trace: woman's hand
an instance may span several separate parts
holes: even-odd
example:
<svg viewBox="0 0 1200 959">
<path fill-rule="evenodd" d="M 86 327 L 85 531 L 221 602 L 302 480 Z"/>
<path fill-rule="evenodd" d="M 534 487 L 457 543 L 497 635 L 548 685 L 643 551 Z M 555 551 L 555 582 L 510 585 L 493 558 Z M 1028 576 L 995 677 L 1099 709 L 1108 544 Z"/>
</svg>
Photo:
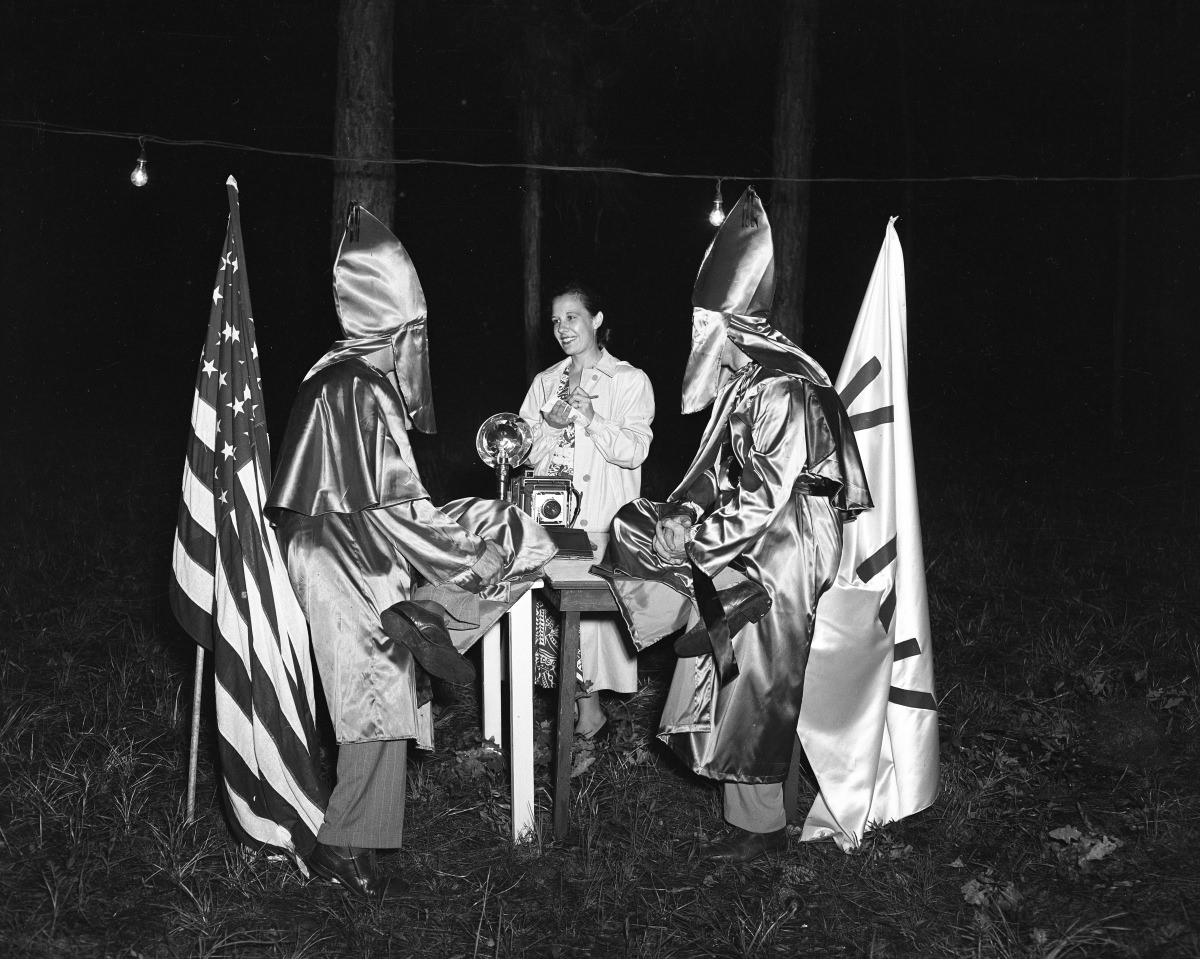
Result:
<svg viewBox="0 0 1200 959">
<path fill-rule="evenodd" d="M 558 430 L 566 429 L 570 422 L 570 413 L 571 407 L 559 399 L 549 411 L 543 411 L 543 416 L 548 425 L 552 428 Z"/>
<path fill-rule="evenodd" d="M 595 415 L 595 412 L 592 405 L 592 399 L 596 398 L 596 395 L 588 394 L 582 386 L 578 386 L 572 393 L 568 401 L 569 405 L 583 416 L 586 422 L 590 424 Z"/>
</svg>

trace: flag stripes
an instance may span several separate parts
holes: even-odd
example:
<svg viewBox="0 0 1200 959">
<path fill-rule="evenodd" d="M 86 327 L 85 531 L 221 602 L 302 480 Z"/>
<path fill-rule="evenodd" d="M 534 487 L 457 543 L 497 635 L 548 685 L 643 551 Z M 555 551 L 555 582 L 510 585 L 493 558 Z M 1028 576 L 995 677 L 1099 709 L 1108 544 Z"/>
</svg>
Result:
<svg viewBox="0 0 1200 959">
<path fill-rule="evenodd" d="M 860 394 L 882 372 L 882 365 L 877 357 L 873 356 L 863 364 L 844 387 L 838 391 L 843 404 L 847 409 L 851 406 Z"/>
<path fill-rule="evenodd" d="M 891 539 L 856 567 L 855 573 L 862 581 L 868 582 L 894 561 L 896 554 L 896 539 L 893 535 Z"/>
<path fill-rule="evenodd" d="M 212 651 L 219 754 L 227 804 L 234 822 L 246 839 L 304 854 L 310 848 L 322 821 L 327 794 L 316 763 L 315 697 L 307 626 L 290 584 L 274 533 L 261 512 L 270 486 L 270 457 L 235 183 L 228 179 L 230 214 L 196 383 L 172 564 L 171 605 L 179 622 L 196 641 Z"/>
<path fill-rule="evenodd" d="M 898 660 L 914 656 L 919 655 L 921 651 L 919 641 L 913 637 L 896 644 L 894 648 L 894 659 Z"/>
<path fill-rule="evenodd" d="M 938 788 L 938 732 L 925 575 L 908 404 L 907 323 L 903 258 L 893 225 L 890 221 L 835 385 L 847 409 L 866 472 L 874 506 L 845 527 L 842 559 L 836 581 L 819 603 L 809 664 L 810 675 L 821 676 L 821 687 L 812 698 L 806 684 L 805 701 L 823 703 L 823 710 L 802 711 L 797 730 L 821 787 L 801 834 L 804 839 L 832 836 L 845 849 L 855 848 L 871 827 L 908 816 L 932 804 Z"/>
<path fill-rule="evenodd" d="M 892 685 L 889 694 L 889 702 L 914 709 L 926 709 L 936 711 L 936 702 L 930 693 L 920 691 L 904 689 Z"/>
<path fill-rule="evenodd" d="M 851 414 L 849 418 L 851 426 L 856 432 L 893 422 L 894 418 L 894 409 L 890 405 L 878 409 L 862 413 Z"/>
</svg>

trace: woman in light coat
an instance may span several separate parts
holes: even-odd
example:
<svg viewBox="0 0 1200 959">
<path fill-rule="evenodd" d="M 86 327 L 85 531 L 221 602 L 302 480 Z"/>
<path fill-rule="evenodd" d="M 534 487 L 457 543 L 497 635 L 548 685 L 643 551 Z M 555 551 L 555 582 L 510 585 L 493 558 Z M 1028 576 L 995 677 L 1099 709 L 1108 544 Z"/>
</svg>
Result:
<svg viewBox="0 0 1200 959">
<path fill-rule="evenodd" d="M 574 527 L 605 534 L 617 509 L 641 495 L 641 468 L 651 444 L 655 396 L 645 372 L 611 355 L 604 347 L 607 331 L 596 293 L 574 282 L 561 290 L 553 299 L 551 320 L 555 338 L 567 357 L 535 376 L 519 412 L 535 432 L 530 461 L 535 476 L 569 477 L 580 496 L 580 507 Z M 580 652 L 584 694 L 578 699 L 577 734 L 591 739 L 605 727 L 607 719 L 599 700 L 600 689 L 629 694 L 637 690 L 637 658 L 617 616 L 610 614 L 585 614 L 581 617 Z M 555 627 L 544 609 L 538 612 L 537 674 L 541 685 L 552 685 L 556 658 Z"/>
</svg>

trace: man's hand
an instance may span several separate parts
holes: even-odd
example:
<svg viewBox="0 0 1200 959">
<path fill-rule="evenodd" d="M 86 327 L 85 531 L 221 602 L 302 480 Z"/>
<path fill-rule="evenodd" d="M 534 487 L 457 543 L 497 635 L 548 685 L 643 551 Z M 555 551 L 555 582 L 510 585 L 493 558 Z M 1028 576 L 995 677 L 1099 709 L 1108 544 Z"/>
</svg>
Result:
<svg viewBox="0 0 1200 959">
<path fill-rule="evenodd" d="M 692 523 L 690 516 L 682 513 L 676 513 L 659 520 L 656 524 L 653 546 L 655 554 L 665 562 L 676 564 L 682 563 L 686 558 L 685 547 L 690 538 L 689 534 Z"/>
</svg>

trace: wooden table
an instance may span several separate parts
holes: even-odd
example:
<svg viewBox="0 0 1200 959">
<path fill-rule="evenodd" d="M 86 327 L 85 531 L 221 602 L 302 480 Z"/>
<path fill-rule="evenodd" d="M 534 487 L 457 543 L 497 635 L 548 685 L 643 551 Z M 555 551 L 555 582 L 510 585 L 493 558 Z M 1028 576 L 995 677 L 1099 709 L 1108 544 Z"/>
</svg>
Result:
<svg viewBox="0 0 1200 959">
<path fill-rule="evenodd" d="M 508 706 L 511 743 L 509 758 L 513 842 L 531 839 L 534 827 L 533 632 L 532 596 L 537 587 L 550 606 L 560 614 L 558 693 L 554 773 L 554 837 L 561 839 L 568 834 L 571 758 L 574 729 L 574 706 L 581 612 L 618 610 L 606 581 L 588 571 L 603 556 L 609 535 L 590 533 L 589 538 L 596 547 L 592 557 L 584 559 L 554 559 L 543 569 L 541 582 L 519 599 L 482 639 L 483 737 L 503 749 L 501 675 L 507 671 L 509 682 Z"/>
<path fill-rule="evenodd" d="M 581 612 L 617 612 L 618 608 L 607 581 L 589 572 L 590 567 L 601 559 L 607 546 L 608 534 L 589 533 L 589 539 L 595 546 L 593 556 L 586 559 L 553 559 L 543 570 L 542 596 L 561 617 L 558 669 L 558 694 L 554 774 L 554 836 L 563 839 L 568 832 L 572 743 L 574 734 L 574 712 Z"/>
<path fill-rule="evenodd" d="M 533 635 L 532 588 L 516 601 L 482 638 L 482 732 L 484 740 L 493 740 L 497 749 L 503 749 L 501 683 L 505 632 L 507 636 L 507 672 L 509 679 L 509 695 L 508 700 L 511 743 L 509 763 L 513 842 L 522 842 L 533 837 L 534 814 Z"/>
</svg>

